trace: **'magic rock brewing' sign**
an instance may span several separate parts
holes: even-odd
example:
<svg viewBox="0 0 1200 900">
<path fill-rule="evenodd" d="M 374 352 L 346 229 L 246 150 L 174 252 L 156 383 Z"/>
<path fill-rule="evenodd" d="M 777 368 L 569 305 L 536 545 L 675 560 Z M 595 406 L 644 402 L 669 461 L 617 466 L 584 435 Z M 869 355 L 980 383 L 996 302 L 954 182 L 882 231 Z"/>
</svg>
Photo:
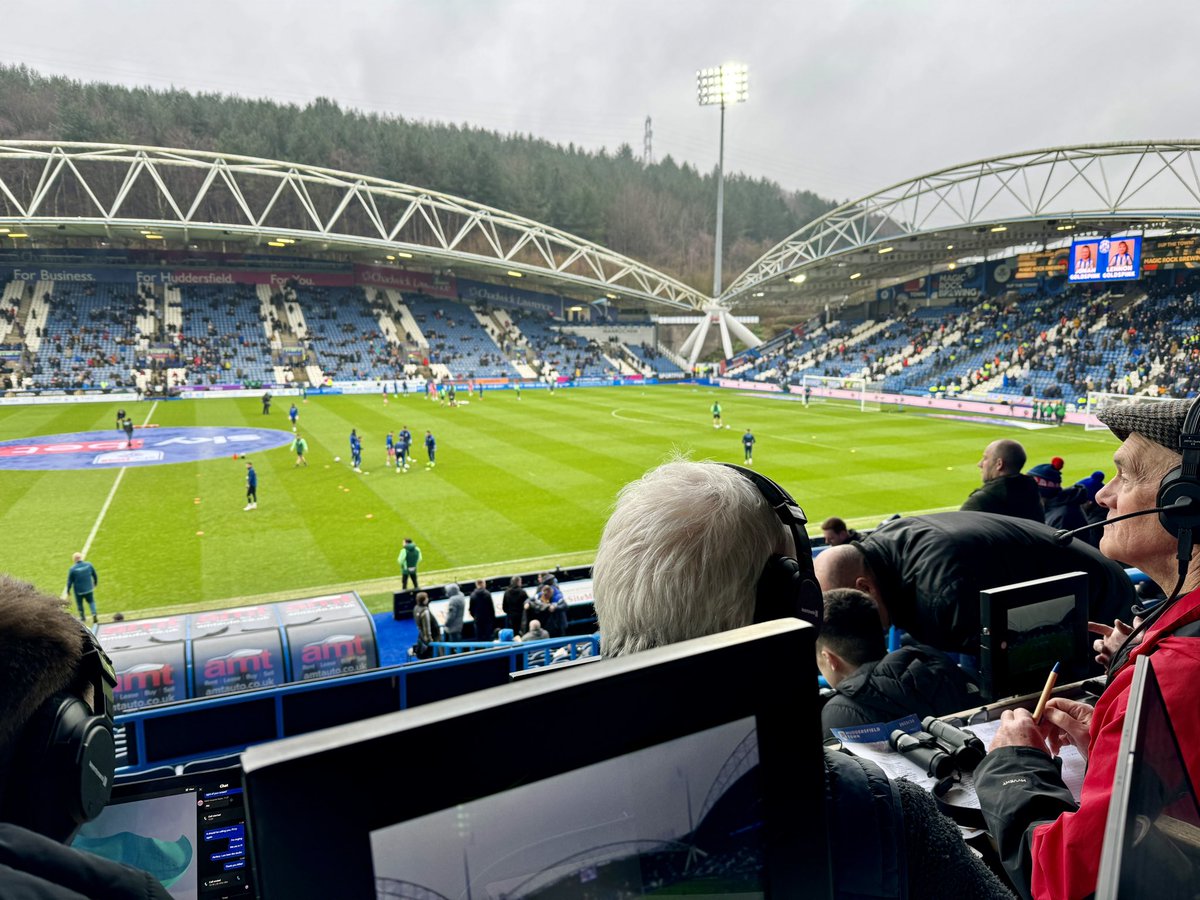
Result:
<svg viewBox="0 0 1200 900">
<path fill-rule="evenodd" d="M 135 430 L 131 441 L 115 430 L 37 436 L 0 442 L 0 470 L 36 471 L 98 469 L 194 462 L 268 450 L 286 446 L 294 439 L 291 433 L 274 429 L 210 427 L 161 427 Z"/>
</svg>

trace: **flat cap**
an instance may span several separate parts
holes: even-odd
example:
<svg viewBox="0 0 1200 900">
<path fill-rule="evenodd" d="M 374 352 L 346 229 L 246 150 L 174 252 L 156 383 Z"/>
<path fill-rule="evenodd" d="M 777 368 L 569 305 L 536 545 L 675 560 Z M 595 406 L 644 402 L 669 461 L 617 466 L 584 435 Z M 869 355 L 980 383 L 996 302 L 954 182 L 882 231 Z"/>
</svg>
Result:
<svg viewBox="0 0 1200 900">
<path fill-rule="evenodd" d="M 1169 400 L 1158 402 L 1124 402 L 1104 408 L 1096 414 L 1100 422 L 1107 426 L 1114 435 L 1124 442 L 1132 432 L 1175 452 L 1180 453 L 1180 436 L 1187 413 L 1193 401 L 1189 400 Z"/>
</svg>

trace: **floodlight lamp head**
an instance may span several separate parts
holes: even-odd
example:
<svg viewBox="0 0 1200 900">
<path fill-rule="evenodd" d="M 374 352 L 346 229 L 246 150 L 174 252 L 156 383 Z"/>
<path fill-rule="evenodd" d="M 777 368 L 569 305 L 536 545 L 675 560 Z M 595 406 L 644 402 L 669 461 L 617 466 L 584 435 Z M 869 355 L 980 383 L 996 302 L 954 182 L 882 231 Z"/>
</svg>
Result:
<svg viewBox="0 0 1200 900">
<path fill-rule="evenodd" d="M 746 64 L 728 63 L 720 66 L 703 69 L 697 72 L 697 88 L 699 105 L 723 105 L 744 102 L 748 99 L 748 70 Z"/>
</svg>

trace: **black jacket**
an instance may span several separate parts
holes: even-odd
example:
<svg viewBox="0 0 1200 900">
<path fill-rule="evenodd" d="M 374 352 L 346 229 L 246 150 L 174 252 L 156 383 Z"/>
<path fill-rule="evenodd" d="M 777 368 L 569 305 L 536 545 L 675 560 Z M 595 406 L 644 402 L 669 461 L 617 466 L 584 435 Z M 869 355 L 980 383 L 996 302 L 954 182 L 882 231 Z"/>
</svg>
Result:
<svg viewBox="0 0 1200 900">
<path fill-rule="evenodd" d="M 8 900 L 170 900 L 170 895 L 153 877 L 143 871 L 69 848 L 41 835 L 8 823 L 0 823 L 0 896 Z"/>
<path fill-rule="evenodd" d="M 835 694 L 822 709 L 822 724 L 828 738 L 831 728 L 890 722 L 909 714 L 923 718 L 928 715 L 944 715 L 977 706 L 981 699 L 969 677 L 941 651 L 919 644 L 899 648 L 877 661 L 866 663 L 839 684 Z"/>
<path fill-rule="evenodd" d="M 828 749 L 825 753 L 825 797 L 835 900 L 884 900 L 890 898 L 1001 900 L 1013 896 L 965 844 L 956 825 L 938 811 L 931 796 L 919 786 L 902 779 L 890 780 L 875 763 Z"/>
<path fill-rule="evenodd" d="M 1087 572 L 1090 595 L 1090 619 L 1103 622 L 1126 615 L 1135 598 L 1132 584 L 1120 565 L 1105 558 L 1094 548 L 1076 539 L 1064 547 L 1054 540 L 1055 530 L 1041 523 L 994 514 L 958 511 L 898 519 L 884 524 L 856 546 L 864 555 L 894 625 L 909 632 L 915 640 L 948 652 L 978 655 L 980 638 L 979 591 L 1033 579 L 1075 571 Z"/>
<path fill-rule="evenodd" d="M 1073 529 L 1083 527 L 1087 522 L 1081 506 L 1088 501 L 1087 489 L 1078 484 L 1058 491 L 1053 495 L 1045 499 L 1044 508 L 1046 524 L 1057 529 Z M 1088 535 L 1099 535 L 1101 530 L 1097 529 Z M 1098 543 L 1097 537 L 1094 543 Z"/>
<path fill-rule="evenodd" d="M 475 636 L 475 641 L 492 641 L 494 633 L 496 617 L 494 603 L 491 592 L 484 588 L 478 588 L 471 593 L 469 600 L 469 609 L 474 620 Z"/>
<path fill-rule="evenodd" d="M 971 493 L 961 507 L 961 511 L 987 512 L 1042 522 L 1044 518 L 1037 485 L 1031 476 L 1019 473 L 996 478 L 988 481 Z"/>
</svg>

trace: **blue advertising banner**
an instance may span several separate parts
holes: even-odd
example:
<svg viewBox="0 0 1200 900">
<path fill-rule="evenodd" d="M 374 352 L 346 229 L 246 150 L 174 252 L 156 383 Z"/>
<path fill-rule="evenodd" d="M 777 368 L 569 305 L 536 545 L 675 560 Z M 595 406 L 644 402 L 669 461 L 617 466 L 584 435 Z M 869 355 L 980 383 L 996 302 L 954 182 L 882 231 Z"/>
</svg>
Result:
<svg viewBox="0 0 1200 900">
<path fill-rule="evenodd" d="M 507 307 L 513 306 L 544 311 L 560 317 L 564 314 L 562 297 L 503 285 L 492 284 L 459 278 L 457 283 L 460 297 L 467 302 L 485 301 L 492 304 Z"/>
<path fill-rule="evenodd" d="M 1072 243 L 1068 276 L 1068 280 L 1073 283 L 1121 280 L 1135 280 L 1140 277 L 1142 236 L 1090 239 L 1077 240 Z"/>
<path fill-rule="evenodd" d="M 969 265 L 956 270 L 937 274 L 932 277 L 932 296 L 942 300 L 971 299 L 977 298 L 984 288 L 984 271 L 981 266 Z"/>
</svg>

